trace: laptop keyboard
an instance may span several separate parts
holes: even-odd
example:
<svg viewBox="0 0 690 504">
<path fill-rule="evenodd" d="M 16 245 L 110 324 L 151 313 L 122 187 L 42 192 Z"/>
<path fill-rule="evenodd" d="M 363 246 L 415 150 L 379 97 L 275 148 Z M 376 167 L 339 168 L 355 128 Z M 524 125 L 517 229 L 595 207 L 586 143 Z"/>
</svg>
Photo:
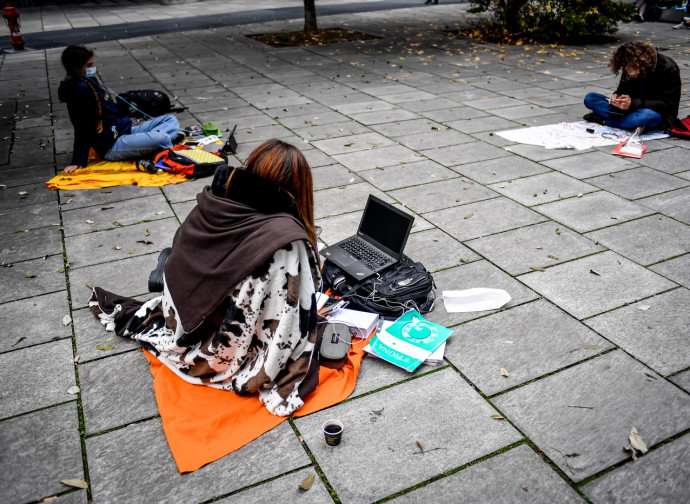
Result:
<svg viewBox="0 0 690 504">
<path fill-rule="evenodd" d="M 364 263 L 370 270 L 375 270 L 382 266 L 393 262 L 391 258 L 383 254 L 366 242 L 357 236 L 354 236 L 340 243 L 339 246 L 341 248 Z"/>
</svg>

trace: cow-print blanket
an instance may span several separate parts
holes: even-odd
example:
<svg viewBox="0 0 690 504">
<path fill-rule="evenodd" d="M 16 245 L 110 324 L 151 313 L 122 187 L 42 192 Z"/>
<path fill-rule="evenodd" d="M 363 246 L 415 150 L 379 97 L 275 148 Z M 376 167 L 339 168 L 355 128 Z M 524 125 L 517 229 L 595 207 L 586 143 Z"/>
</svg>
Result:
<svg viewBox="0 0 690 504">
<path fill-rule="evenodd" d="M 300 239 L 276 251 L 271 258 L 232 290 L 220 306 L 215 308 L 200 327 L 188 334 L 183 331 L 175 306 L 166 286 L 162 295 L 144 303 L 127 323 L 122 335 L 139 341 L 176 374 L 188 382 L 232 391 L 242 395 L 258 393 L 262 403 L 274 415 L 287 416 L 302 406 L 306 387 L 300 387 L 311 367 L 318 366 L 312 358 L 317 337 L 316 328 L 315 282 L 320 278 L 313 249 Z M 109 313 L 99 304 L 95 291 L 89 306 L 109 331 L 114 329 L 120 306 L 116 306 Z"/>
</svg>

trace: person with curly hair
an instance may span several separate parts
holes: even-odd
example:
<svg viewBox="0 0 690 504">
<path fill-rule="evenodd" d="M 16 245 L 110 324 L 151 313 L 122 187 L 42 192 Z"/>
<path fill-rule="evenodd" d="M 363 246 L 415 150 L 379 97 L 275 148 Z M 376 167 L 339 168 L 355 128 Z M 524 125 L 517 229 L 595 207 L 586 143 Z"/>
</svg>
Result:
<svg viewBox="0 0 690 504">
<path fill-rule="evenodd" d="M 640 41 L 634 41 L 621 45 L 613 54 L 609 66 L 614 74 L 622 73 L 618 89 L 609 97 L 596 93 L 589 92 L 584 99 L 585 106 L 592 111 L 583 117 L 587 121 L 622 129 L 632 129 L 636 128 L 666 130 L 671 128 L 678 113 L 681 91 L 681 80 L 678 66 L 674 60 L 660 53 L 653 45 Z"/>
</svg>

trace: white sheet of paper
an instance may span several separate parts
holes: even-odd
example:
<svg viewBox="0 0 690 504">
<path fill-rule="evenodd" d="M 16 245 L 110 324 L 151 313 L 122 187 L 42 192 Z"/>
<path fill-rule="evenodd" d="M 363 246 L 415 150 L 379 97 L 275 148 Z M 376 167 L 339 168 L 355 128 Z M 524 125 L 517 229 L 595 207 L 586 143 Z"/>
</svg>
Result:
<svg viewBox="0 0 690 504">
<path fill-rule="evenodd" d="M 500 308 L 511 300 L 511 296 L 504 290 L 500 289 L 477 288 L 455 291 L 443 291 L 441 295 L 448 313 L 483 311 L 492 310 Z"/>
</svg>

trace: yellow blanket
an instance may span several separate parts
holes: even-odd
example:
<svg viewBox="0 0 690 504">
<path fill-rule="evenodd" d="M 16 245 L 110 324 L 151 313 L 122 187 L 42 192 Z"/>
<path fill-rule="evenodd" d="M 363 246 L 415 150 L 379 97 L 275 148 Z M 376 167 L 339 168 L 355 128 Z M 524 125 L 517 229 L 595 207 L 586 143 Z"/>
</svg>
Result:
<svg viewBox="0 0 690 504">
<path fill-rule="evenodd" d="M 119 162 L 101 161 L 70 173 L 62 172 L 46 182 L 45 186 L 52 190 L 61 189 L 75 190 L 80 189 L 90 189 L 133 184 L 139 186 L 161 186 L 171 184 L 177 184 L 188 180 L 183 174 L 159 173 L 154 174 L 143 172 L 137 169 L 134 161 L 123 161 Z"/>
</svg>

